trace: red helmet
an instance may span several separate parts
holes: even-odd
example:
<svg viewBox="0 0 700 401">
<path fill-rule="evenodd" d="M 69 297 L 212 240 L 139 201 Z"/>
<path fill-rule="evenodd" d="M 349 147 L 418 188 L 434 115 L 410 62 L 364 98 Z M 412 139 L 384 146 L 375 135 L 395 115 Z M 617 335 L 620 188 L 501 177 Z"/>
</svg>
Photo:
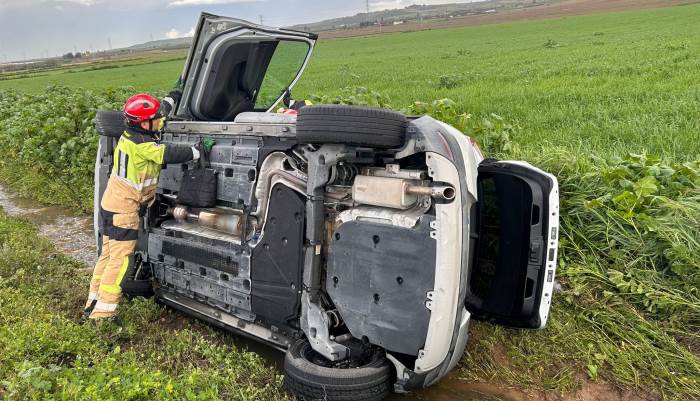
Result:
<svg viewBox="0 0 700 401">
<path fill-rule="evenodd" d="M 148 94 L 142 93 L 143 94 L 138 94 L 131 97 L 127 100 L 124 106 L 123 113 L 127 120 L 134 123 L 139 123 L 153 119 L 158 117 L 159 113 L 160 103 L 158 99 Z"/>
</svg>

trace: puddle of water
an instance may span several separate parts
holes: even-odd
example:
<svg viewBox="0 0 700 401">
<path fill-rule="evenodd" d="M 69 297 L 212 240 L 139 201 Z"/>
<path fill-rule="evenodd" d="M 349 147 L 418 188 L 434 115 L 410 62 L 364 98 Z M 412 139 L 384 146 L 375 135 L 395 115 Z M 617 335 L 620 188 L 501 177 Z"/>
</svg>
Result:
<svg viewBox="0 0 700 401">
<path fill-rule="evenodd" d="M 0 186 L 0 206 L 8 215 L 20 217 L 36 225 L 42 235 L 52 240 L 59 251 L 85 263 L 91 268 L 96 260 L 96 256 L 92 220 L 92 216 L 80 216 L 66 208 L 57 206 L 45 206 L 32 199 L 19 196 Z"/>
<path fill-rule="evenodd" d="M 500 388 L 491 384 L 470 382 L 459 379 L 457 372 L 452 372 L 437 383 L 429 388 L 407 394 L 393 394 L 385 400 L 390 401 L 531 401 L 531 399 L 525 394 L 515 390 Z"/>
</svg>

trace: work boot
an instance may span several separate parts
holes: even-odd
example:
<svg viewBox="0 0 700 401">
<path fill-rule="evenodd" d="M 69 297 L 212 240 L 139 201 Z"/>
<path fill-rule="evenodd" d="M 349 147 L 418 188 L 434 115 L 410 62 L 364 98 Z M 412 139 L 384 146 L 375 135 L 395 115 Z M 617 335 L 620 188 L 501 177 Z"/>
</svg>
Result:
<svg viewBox="0 0 700 401">
<path fill-rule="evenodd" d="M 79 324 L 84 324 L 89 318 L 89 317 L 93 310 L 97 302 L 97 300 L 93 300 L 90 305 L 83 310 L 83 313 L 79 320 Z"/>
</svg>

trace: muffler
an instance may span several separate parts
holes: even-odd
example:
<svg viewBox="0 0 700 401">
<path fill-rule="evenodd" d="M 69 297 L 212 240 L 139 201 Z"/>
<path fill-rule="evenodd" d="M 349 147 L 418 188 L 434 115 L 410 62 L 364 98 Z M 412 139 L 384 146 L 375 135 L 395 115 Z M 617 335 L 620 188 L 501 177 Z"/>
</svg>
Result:
<svg viewBox="0 0 700 401">
<path fill-rule="evenodd" d="M 456 192 L 452 186 L 446 185 L 425 186 L 420 184 L 421 181 L 397 178 L 370 176 L 359 175 L 355 179 L 352 189 L 352 195 L 355 203 L 406 210 L 416 204 L 420 196 L 429 196 L 433 198 L 448 201 L 454 200 Z"/>
</svg>

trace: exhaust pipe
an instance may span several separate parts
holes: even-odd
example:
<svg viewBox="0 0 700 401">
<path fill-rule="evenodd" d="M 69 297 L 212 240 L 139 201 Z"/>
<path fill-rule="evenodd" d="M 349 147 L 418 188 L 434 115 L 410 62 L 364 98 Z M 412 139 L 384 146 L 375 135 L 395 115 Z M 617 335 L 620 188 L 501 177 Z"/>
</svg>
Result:
<svg viewBox="0 0 700 401">
<path fill-rule="evenodd" d="M 456 195 L 456 191 L 452 186 L 446 185 L 425 186 L 421 186 L 411 185 L 406 188 L 406 192 L 410 194 L 422 195 L 426 195 L 436 199 L 442 199 L 440 200 L 450 201 L 454 199 Z"/>
</svg>

